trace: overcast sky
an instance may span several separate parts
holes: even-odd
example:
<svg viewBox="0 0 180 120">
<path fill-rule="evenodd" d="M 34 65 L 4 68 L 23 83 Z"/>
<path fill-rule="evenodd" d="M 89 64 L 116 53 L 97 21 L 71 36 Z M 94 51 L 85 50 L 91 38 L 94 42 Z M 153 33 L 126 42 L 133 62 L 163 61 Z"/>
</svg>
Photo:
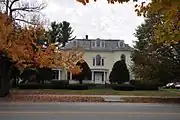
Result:
<svg viewBox="0 0 180 120">
<path fill-rule="evenodd" d="M 56 21 L 60 22 L 65 20 L 66 21 L 70 22 L 74 30 L 74 35 L 78 38 L 83 38 L 87 33 L 89 36 L 89 38 L 114 39 L 122 39 L 127 43 L 131 45 L 132 45 L 132 41 L 136 39 L 133 34 L 135 31 L 136 27 L 142 23 L 143 22 L 143 18 L 141 17 L 137 17 L 136 13 L 134 11 L 134 6 L 135 4 L 131 2 L 130 3 L 120 4 L 116 4 L 112 5 L 108 4 L 106 0 L 96 0 L 99 1 L 95 3 L 93 2 L 92 2 L 86 6 L 84 6 L 81 4 L 76 2 L 76 0 L 47 0 L 48 5 L 46 9 L 43 11 L 47 17 L 51 21 Z"/>
</svg>

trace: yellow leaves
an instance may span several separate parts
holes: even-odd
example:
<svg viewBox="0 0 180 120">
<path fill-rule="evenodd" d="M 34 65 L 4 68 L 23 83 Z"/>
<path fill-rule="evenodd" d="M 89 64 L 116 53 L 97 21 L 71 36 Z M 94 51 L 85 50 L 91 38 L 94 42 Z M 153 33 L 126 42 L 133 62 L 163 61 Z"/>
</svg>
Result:
<svg viewBox="0 0 180 120">
<path fill-rule="evenodd" d="M 56 49 L 55 45 L 51 44 L 49 45 L 47 49 L 45 49 L 37 44 L 37 40 L 41 39 L 45 39 L 44 38 L 45 29 L 41 26 L 26 26 L 20 29 L 16 29 L 11 25 L 13 24 L 9 23 L 8 18 L 5 14 L 0 13 L 0 51 L 2 51 L 8 53 L 8 56 L 13 59 L 12 60 L 16 62 L 16 66 L 17 66 L 21 69 L 25 68 L 26 67 L 50 67 L 48 68 L 54 67 L 58 67 L 64 69 L 66 69 L 74 74 L 76 74 L 80 72 L 80 68 L 76 65 L 77 61 L 81 60 L 82 58 L 83 52 L 79 49 L 74 49 L 70 51 L 60 50 L 56 50 Z M 8 25 L 7 23 L 8 20 Z"/>
<path fill-rule="evenodd" d="M 77 50 L 67 50 L 69 51 L 61 50 L 55 50 L 55 46 L 53 45 L 51 45 L 47 48 L 49 49 L 42 50 L 42 48 L 41 47 L 39 51 L 34 54 L 36 54 L 35 57 L 35 62 L 38 66 L 43 67 L 50 67 L 48 68 L 56 67 L 64 69 L 66 69 L 74 74 L 78 74 L 80 72 L 80 68 L 77 66 L 76 65 L 77 62 L 82 59 L 83 54 L 82 51 L 75 49 Z"/>
<path fill-rule="evenodd" d="M 0 51 L 3 51 L 3 49 L 6 49 L 6 43 L 8 42 L 8 38 L 11 33 L 12 33 L 12 24 L 9 24 L 8 20 L 9 21 L 7 16 L 4 14 L 0 13 Z"/>
<path fill-rule="evenodd" d="M 117 2 L 120 3 L 129 2 L 131 0 L 108 0 L 106 1 L 110 4 L 113 4 Z M 75 0 L 83 4 L 83 5 L 87 5 L 85 4 L 89 3 L 89 0 Z M 98 0 L 90 0 L 96 2 Z M 132 1 L 136 1 L 138 0 L 134 0 Z"/>
<path fill-rule="evenodd" d="M 138 15 L 142 15 L 142 13 L 145 17 L 151 14 L 156 14 L 161 15 L 161 22 L 157 23 L 157 24 L 155 27 L 154 32 L 155 34 L 154 39 L 156 42 L 157 43 L 171 44 L 173 43 L 180 42 L 180 35 L 179 37 L 180 31 L 180 11 L 179 13 L 180 7 L 180 1 L 178 0 L 152 0 L 152 2 L 147 5 L 136 6 L 136 11 Z"/>
</svg>

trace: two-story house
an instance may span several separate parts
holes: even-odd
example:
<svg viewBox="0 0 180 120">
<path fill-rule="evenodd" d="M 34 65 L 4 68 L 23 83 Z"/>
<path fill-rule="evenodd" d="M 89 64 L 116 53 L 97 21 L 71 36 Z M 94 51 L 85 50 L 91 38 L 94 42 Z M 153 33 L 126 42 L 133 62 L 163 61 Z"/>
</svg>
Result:
<svg viewBox="0 0 180 120">
<path fill-rule="evenodd" d="M 119 60 L 123 57 L 124 57 L 128 68 L 131 68 L 130 67 L 131 63 L 132 64 L 130 56 L 133 49 L 127 44 L 125 44 L 123 40 L 105 39 L 98 39 L 100 38 L 94 39 L 88 39 L 88 38 L 87 34 L 85 39 L 77 39 L 72 41 L 66 45 L 64 49 L 69 50 L 73 48 L 74 47 L 79 47 L 84 49 L 84 53 L 83 57 L 91 69 L 92 73 L 92 82 L 95 83 L 100 83 L 102 84 L 109 81 L 109 75 L 115 62 Z M 55 68 L 57 69 L 53 69 L 53 78 L 55 79 L 70 80 L 71 82 L 72 78 L 72 74 L 62 70 Z M 130 79 L 132 79 L 132 74 L 130 69 L 129 69 L 130 73 Z"/>
</svg>

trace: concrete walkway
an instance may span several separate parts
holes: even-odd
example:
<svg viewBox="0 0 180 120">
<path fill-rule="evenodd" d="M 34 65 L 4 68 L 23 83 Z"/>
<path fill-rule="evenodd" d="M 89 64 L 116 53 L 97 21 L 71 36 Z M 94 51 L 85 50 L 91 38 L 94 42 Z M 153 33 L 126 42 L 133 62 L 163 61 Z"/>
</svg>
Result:
<svg viewBox="0 0 180 120">
<path fill-rule="evenodd" d="M 104 98 L 104 101 L 107 102 L 124 102 L 123 98 L 157 98 L 161 99 L 163 98 L 167 99 L 165 98 L 170 99 L 180 99 L 180 96 L 133 96 L 119 95 L 51 95 L 53 94 L 48 95 L 44 94 L 46 95 L 37 95 L 40 96 L 50 96 L 54 97 L 54 96 L 69 97 L 77 96 L 80 97 L 100 97 Z M 36 95 L 30 94 L 26 95 L 14 95 L 17 96 L 38 96 L 35 94 Z"/>
</svg>

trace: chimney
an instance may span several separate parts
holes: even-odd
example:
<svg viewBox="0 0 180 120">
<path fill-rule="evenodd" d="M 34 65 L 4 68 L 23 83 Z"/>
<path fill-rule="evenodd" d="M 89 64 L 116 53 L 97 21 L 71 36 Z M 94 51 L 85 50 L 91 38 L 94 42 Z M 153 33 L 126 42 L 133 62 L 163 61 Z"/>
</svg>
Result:
<svg viewBox="0 0 180 120">
<path fill-rule="evenodd" d="M 85 35 L 86 40 L 88 40 L 88 35 Z"/>
</svg>

